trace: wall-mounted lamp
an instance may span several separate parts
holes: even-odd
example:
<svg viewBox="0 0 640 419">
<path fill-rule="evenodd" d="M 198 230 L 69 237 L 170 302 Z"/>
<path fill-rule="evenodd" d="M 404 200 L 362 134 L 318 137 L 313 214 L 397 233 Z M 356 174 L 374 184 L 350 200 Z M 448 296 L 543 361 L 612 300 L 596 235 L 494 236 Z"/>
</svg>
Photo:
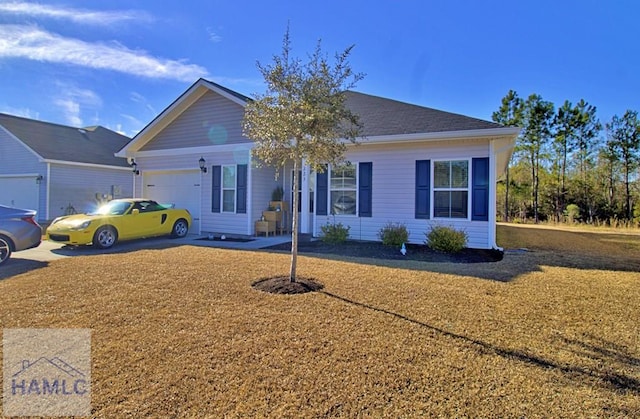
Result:
<svg viewBox="0 0 640 419">
<path fill-rule="evenodd" d="M 139 175 L 140 173 L 140 172 L 137 168 L 137 164 L 134 159 L 131 159 L 130 166 L 132 167 L 132 171 L 135 175 Z"/>
<path fill-rule="evenodd" d="M 199 167 L 202 173 L 207 173 L 206 162 L 204 158 L 202 156 L 199 160 Z"/>
<path fill-rule="evenodd" d="M 43 176 L 42 175 L 38 175 L 35 180 L 36 180 L 36 184 L 41 184 L 43 179 Z"/>
</svg>

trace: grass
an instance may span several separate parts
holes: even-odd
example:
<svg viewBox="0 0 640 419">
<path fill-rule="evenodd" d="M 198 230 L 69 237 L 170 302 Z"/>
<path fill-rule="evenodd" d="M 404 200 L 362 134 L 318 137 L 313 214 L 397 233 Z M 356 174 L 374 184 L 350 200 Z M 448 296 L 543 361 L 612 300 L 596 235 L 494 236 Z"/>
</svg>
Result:
<svg viewBox="0 0 640 419">
<path fill-rule="evenodd" d="M 289 255 L 184 246 L 168 249 L 68 258 L 30 272 L 0 281 L 0 323 L 2 327 L 91 328 L 92 332 L 92 417 L 330 417 L 638 417 L 640 411 L 640 286 L 638 236 L 567 231 L 501 225 L 498 232 L 499 244 L 508 248 L 528 248 L 528 252 L 507 252 L 504 261 L 486 264 L 429 264 L 299 257 L 299 275 L 320 280 L 326 287 L 318 292 L 292 296 L 266 294 L 251 288 L 255 280 L 287 273 Z"/>
</svg>

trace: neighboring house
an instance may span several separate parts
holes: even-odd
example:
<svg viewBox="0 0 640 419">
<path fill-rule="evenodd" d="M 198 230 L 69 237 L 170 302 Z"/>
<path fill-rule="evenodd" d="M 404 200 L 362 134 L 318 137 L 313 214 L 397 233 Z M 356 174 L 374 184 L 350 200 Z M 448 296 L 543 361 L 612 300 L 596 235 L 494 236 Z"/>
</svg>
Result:
<svg viewBox="0 0 640 419">
<path fill-rule="evenodd" d="M 126 160 L 113 155 L 131 139 L 102 127 L 74 128 L 0 113 L 0 204 L 37 210 L 38 221 L 45 222 L 69 212 L 85 212 L 95 209 L 101 200 L 120 197 L 131 197 L 133 193 L 133 173 Z"/>
<path fill-rule="evenodd" d="M 329 167 L 324 173 L 314 173 L 304 166 L 298 191 L 301 197 L 300 214 L 300 232 L 320 236 L 322 224 L 338 222 L 350 227 L 350 238 L 379 241 L 378 230 L 389 222 L 403 223 L 410 232 L 410 242 L 423 243 L 427 231 L 434 225 L 449 225 L 467 232 L 470 248 L 495 248 L 496 182 L 507 166 L 519 129 L 506 127 L 490 122 L 365 94 L 348 91 L 346 104 L 359 115 L 364 126 L 362 142 L 356 146 L 349 145 L 346 157 L 352 166 L 344 168 Z M 255 224 L 269 204 L 272 189 L 282 185 L 291 212 L 292 172 L 290 168 L 277 174 L 273 168 L 261 167 L 251 157 L 253 142 L 241 135 L 244 106 L 252 99 L 201 78 L 141 131 L 116 156 L 135 159 L 141 174 L 135 177 L 135 194 L 189 208 L 194 218 L 193 232 L 255 235 Z M 206 173 L 198 168 L 203 158 Z"/>
</svg>

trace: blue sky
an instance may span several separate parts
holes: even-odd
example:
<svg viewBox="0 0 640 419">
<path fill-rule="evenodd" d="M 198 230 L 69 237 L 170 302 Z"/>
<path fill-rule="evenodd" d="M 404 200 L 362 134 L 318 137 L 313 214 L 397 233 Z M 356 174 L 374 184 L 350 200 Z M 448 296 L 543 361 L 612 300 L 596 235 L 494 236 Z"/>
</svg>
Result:
<svg viewBox="0 0 640 419">
<path fill-rule="evenodd" d="M 321 38 L 323 50 L 331 55 L 354 43 L 351 59 L 353 70 L 367 74 L 354 90 L 489 120 L 510 88 L 525 97 L 534 92 L 559 106 L 566 98 L 574 103 L 583 98 L 598 108 L 598 117 L 604 122 L 628 109 L 640 109 L 640 2 L 629 0 L 497 1 L 452 0 L 360 1 L 237 1 L 78 0 L 0 1 L 0 112 L 74 126 L 101 125 L 133 136 L 201 76 L 249 96 L 265 90 L 255 62 L 267 64 L 281 51 L 282 38 L 289 21 L 294 56 L 305 59 Z"/>
</svg>

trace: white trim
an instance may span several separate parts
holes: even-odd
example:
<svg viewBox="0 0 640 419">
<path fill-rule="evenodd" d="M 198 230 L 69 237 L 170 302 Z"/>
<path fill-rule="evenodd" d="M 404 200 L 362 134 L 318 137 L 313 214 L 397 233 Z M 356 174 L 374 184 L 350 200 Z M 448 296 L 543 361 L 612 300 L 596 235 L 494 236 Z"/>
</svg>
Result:
<svg viewBox="0 0 640 419">
<path fill-rule="evenodd" d="M 391 143 L 406 142 L 429 141 L 464 139 L 485 139 L 488 137 L 500 137 L 504 136 L 513 137 L 517 136 L 520 132 L 520 128 L 505 127 L 503 128 L 480 129 L 470 130 L 447 131 L 427 133 L 401 134 L 374 136 L 357 139 L 363 143 Z"/>
<path fill-rule="evenodd" d="M 466 221 L 472 221 L 471 212 L 472 214 L 471 184 L 472 172 L 471 174 L 472 166 L 472 157 L 466 158 L 453 158 L 431 159 L 430 178 L 431 186 L 430 197 L 431 205 L 430 212 L 431 220 Z M 436 190 L 435 181 L 435 162 L 453 162 L 455 161 L 467 161 L 467 188 L 455 188 L 451 187 L 447 188 L 437 188 L 438 191 L 467 191 L 467 218 L 447 217 L 435 217 L 435 194 Z M 452 211 L 450 207 L 448 211 Z"/>
<path fill-rule="evenodd" d="M 328 170 L 328 195 L 327 199 L 328 207 L 328 213 L 327 215 L 331 216 L 333 215 L 341 217 L 359 217 L 359 209 L 360 205 L 359 198 L 359 161 L 354 162 L 352 160 L 350 165 L 354 167 L 355 187 L 355 210 L 354 214 L 332 214 L 333 209 L 332 198 L 332 191 L 334 191 L 332 187 L 332 175 L 334 167 L 333 165 L 329 165 Z M 347 191 L 351 191 L 351 189 L 340 188 L 342 189 L 335 189 L 335 191 Z M 340 165 L 336 166 L 340 168 Z"/>
<path fill-rule="evenodd" d="M 38 173 L 26 173 L 22 174 L 0 174 L 0 178 L 25 178 L 32 177 L 36 178 L 41 175 Z"/>
<path fill-rule="evenodd" d="M 42 159 L 41 162 L 49 164 L 58 164 L 74 166 L 86 167 L 97 168 L 118 170 L 125 171 L 131 171 L 130 167 L 115 166 L 90 163 L 86 163 L 69 161 L 58 160 L 48 159 Z"/>
<path fill-rule="evenodd" d="M 247 102 L 241 99 L 234 95 L 229 93 L 225 90 L 220 88 L 209 81 L 201 78 L 196 84 L 201 84 L 205 85 L 212 91 L 241 106 L 246 107 Z"/>
<path fill-rule="evenodd" d="M 225 165 L 221 165 L 221 183 L 220 181 L 221 189 L 221 197 L 220 214 L 237 214 L 237 198 L 238 168 L 238 164 L 229 164 Z M 234 193 L 233 206 L 233 211 L 224 211 L 224 191 L 226 190 L 228 191 L 233 189 L 229 188 L 225 188 L 224 183 L 224 171 L 225 167 L 234 167 L 234 184 L 233 188 Z"/>
<path fill-rule="evenodd" d="M 495 249 L 502 251 L 503 249 L 497 245 L 496 238 L 496 229 L 497 227 L 496 218 L 497 202 L 496 204 L 497 194 L 496 190 L 497 188 L 496 169 L 497 171 L 496 151 L 494 148 L 494 139 L 489 142 L 489 185 L 488 232 L 488 245 Z"/>
<path fill-rule="evenodd" d="M 213 146 L 206 146 L 186 148 L 177 148 L 157 150 L 139 151 L 127 157 L 132 157 L 136 158 L 143 157 L 170 157 L 193 154 L 209 154 L 218 152 L 241 151 L 246 151 L 254 148 L 254 142 L 249 142 L 245 143 L 229 144 Z"/>
<path fill-rule="evenodd" d="M 51 192 L 50 194 L 51 188 L 51 165 L 50 163 L 46 163 L 46 170 L 47 172 L 45 182 L 46 180 L 46 192 L 45 190 L 46 196 L 45 200 L 46 202 L 46 208 L 45 210 L 46 220 L 50 220 L 50 206 Z"/>
<path fill-rule="evenodd" d="M 245 212 L 247 224 L 247 231 L 249 235 L 253 234 L 254 225 L 254 221 L 252 218 L 252 201 L 253 203 L 252 194 L 252 176 L 252 165 L 247 163 L 247 176 L 246 183 L 247 181 L 246 200 L 246 212 Z"/>
</svg>

